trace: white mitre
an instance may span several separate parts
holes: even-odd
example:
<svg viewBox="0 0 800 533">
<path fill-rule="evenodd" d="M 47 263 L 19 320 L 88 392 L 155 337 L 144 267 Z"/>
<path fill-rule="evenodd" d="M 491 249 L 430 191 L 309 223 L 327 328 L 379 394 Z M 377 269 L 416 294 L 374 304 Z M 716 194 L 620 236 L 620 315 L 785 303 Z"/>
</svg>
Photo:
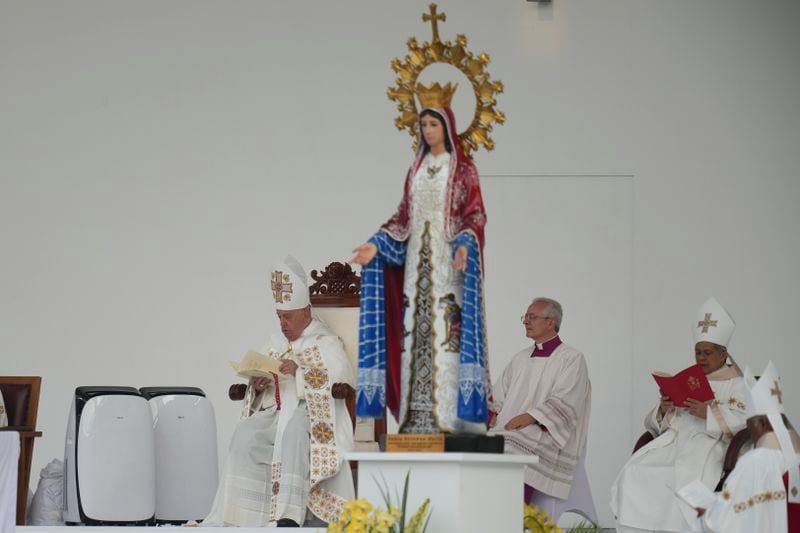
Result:
<svg viewBox="0 0 800 533">
<path fill-rule="evenodd" d="M 710 297 L 697 311 L 693 329 L 695 343 L 706 341 L 719 345 L 727 347 L 735 329 L 735 322 L 728 312 L 721 306 L 714 297 Z"/>
<path fill-rule="evenodd" d="M 302 309 L 310 305 L 309 291 L 307 277 L 302 266 L 293 256 L 289 255 L 282 262 L 274 265 L 271 275 L 271 288 L 277 310 L 293 310 Z"/>
<path fill-rule="evenodd" d="M 783 404 L 783 392 L 780 376 L 774 364 L 770 361 L 761 376 L 756 380 L 749 368 L 744 372 L 746 413 L 747 418 L 763 415 L 768 418 L 779 443 L 789 471 L 788 496 L 789 503 L 800 503 L 800 471 L 798 467 L 799 462 L 790 436 L 784 424 L 782 416 L 785 412 Z"/>
</svg>

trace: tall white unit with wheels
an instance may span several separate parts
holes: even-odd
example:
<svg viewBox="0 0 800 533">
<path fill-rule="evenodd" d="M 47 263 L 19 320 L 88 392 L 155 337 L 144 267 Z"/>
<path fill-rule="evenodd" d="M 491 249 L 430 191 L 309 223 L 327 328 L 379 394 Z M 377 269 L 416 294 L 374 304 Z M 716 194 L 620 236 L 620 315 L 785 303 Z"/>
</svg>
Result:
<svg viewBox="0 0 800 533">
<path fill-rule="evenodd" d="M 137 389 L 129 387 L 95 386 L 76 387 L 69 418 L 65 446 L 65 504 L 64 519 L 68 524 L 117 525 L 145 525 L 153 522 L 155 511 L 155 460 L 153 423 L 149 404 Z"/>
<path fill-rule="evenodd" d="M 140 389 L 142 396 L 148 400 L 152 411 L 152 421 L 155 435 L 156 501 L 155 519 L 161 523 L 179 523 L 191 520 L 201 520 L 209 514 L 218 485 L 217 434 L 213 407 L 201 389 L 193 387 L 145 387 Z"/>
</svg>

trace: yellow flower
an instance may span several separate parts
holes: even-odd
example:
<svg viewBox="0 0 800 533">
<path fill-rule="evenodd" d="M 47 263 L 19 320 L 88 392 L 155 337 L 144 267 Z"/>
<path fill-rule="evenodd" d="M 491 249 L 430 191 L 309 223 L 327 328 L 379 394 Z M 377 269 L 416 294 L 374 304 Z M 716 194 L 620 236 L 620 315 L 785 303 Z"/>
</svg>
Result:
<svg viewBox="0 0 800 533">
<path fill-rule="evenodd" d="M 385 511 L 381 509 L 377 509 L 374 514 L 375 519 L 377 524 L 384 524 L 388 526 L 392 526 L 398 519 L 389 511 Z"/>
<path fill-rule="evenodd" d="M 362 513 L 368 514 L 373 508 L 371 504 L 368 500 L 364 499 L 360 499 L 355 502 L 358 510 L 359 509 Z"/>
<path fill-rule="evenodd" d="M 365 513 L 359 511 L 355 511 L 351 516 L 350 524 L 355 524 L 363 528 L 367 525 L 368 521 L 368 515 Z"/>
<path fill-rule="evenodd" d="M 344 507 L 344 511 L 351 512 L 355 509 L 357 505 L 358 505 L 357 500 L 351 499 L 349 499 L 345 502 Z"/>
<path fill-rule="evenodd" d="M 366 533 L 367 531 L 365 525 L 361 523 L 350 522 L 345 529 L 343 533 Z"/>
<path fill-rule="evenodd" d="M 342 522 L 337 521 L 335 522 L 330 522 L 328 525 L 327 529 L 327 533 L 343 533 L 343 527 Z"/>
<path fill-rule="evenodd" d="M 530 531 L 532 533 L 563 533 L 561 529 L 555 525 L 545 511 L 532 504 L 526 504 L 524 508 L 523 524 L 526 530 Z"/>
<path fill-rule="evenodd" d="M 370 526 L 370 533 L 392 533 L 392 528 L 397 520 L 388 512 L 382 509 L 378 508 L 373 513 L 370 518 L 368 525 Z"/>
<path fill-rule="evenodd" d="M 344 512 L 348 512 L 351 516 L 355 514 L 368 514 L 372 509 L 372 505 L 368 500 L 364 499 L 360 499 L 356 500 L 347 500 L 344 505 Z"/>
<path fill-rule="evenodd" d="M 388 508 L 389 513 L 395 520 L 399 520 L 402 516 L 402 514 L 401 510 L 396 507 L 395 506 L 390 504 Z"/>
</svg>

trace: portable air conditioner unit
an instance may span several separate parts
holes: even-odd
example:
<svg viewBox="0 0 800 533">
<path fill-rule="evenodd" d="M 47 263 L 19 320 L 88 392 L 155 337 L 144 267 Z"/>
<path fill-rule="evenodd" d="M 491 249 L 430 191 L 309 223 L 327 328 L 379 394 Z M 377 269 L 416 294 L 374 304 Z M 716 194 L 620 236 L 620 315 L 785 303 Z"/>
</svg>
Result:
<svg viewBox="0 0 800 533">
<path fill-rule="evenodd" d="M 218 478 L 217 434 L 213 407 L 201 389 L 193 387 L 145 387 L 140 389 L 142 396 L 148 400 L 152 411 L 152 420 L 155 436 L 156 497 L 155 519 L 160 523 L 181 523 L 190 520 L 202 520 L 210 512 L 217 488 Z"/>
<path fill-rule="evenodd" d="M 145 525 L 153 523 L 155 511 L 155 460 L 153 422 L 149 404 L 134 387 L 83 386 L 76 389 L 69 417 L 65 447 L 65 490 L 64 521 L 69 524 L 114 525 Z"/>
</svg>

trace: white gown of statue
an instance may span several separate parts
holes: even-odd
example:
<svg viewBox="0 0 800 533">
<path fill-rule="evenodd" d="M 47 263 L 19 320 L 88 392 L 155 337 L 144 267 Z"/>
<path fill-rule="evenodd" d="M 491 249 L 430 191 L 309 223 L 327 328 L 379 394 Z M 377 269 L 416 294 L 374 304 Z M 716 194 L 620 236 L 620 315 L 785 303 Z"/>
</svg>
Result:
<svg viewBox="0 0 800 533">
<path fill-rule="evenodd" d="M 461 309 L 463 298 L 463 274 L 452 269 L 453 255 L 452 244 L 445 239 L 446 190 L 450 167 L 450 154 L 446 152 L 437 156 L 427 154 L 413 179 L 409 223 L 410 229 L 404 275 L 404 339 L 403 346 L 400 415 L 401 433 L 438 433 L 442 430 L 453 432 L 486 433 L 485 424 L 465 422 L 457 417 L 458 385 L 460 355 Z"/>
</svg>

